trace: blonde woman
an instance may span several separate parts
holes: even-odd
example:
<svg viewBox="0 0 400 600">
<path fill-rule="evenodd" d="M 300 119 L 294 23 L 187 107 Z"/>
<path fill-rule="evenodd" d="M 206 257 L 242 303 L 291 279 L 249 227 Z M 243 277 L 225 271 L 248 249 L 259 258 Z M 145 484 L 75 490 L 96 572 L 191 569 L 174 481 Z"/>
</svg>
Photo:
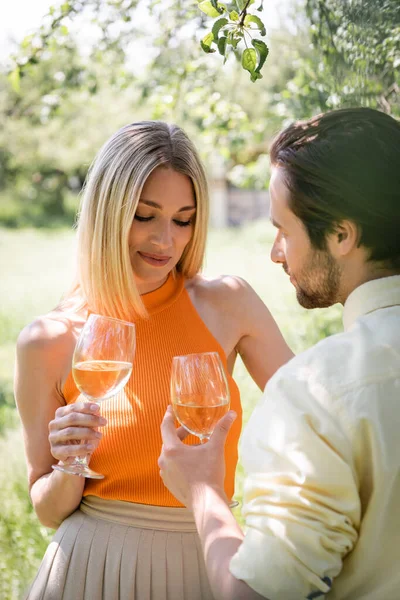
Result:
<svg viewBox="0 0 400 600">
<path fill-rule="evenodd" d="M 207 179 L 195 149 L 181 128 L 160 122 L 140 122 L 122 127 L 101 149 L 90 170 L 84 190 L 78 224 L 78 280 L 61 305 L 25 328 L 18 339 L 15 395 L 23 426 L 31 500 L 41 524 L 58 529 L 28 594 L 28 599 L 148 599 L 191 600 L 212 598 L 193 517 L 162 484 L 157 463 L 161 447 L 160 424 L 169 401 L 169 377 L 173 355 L 210 351 L 218 351 L 229 375 L 232 408 L 239 416 L 226 444 L 226 495 L 232 498 L 241 420 L 239 391 L 231 375 L 238 353 L 261 390 L 275 371 L 293 356 L 266 307 L 248 284 L 235 276 L 209 279 L 200 274 L 206 242 L 208 211 Z M 102 405 L 101 416 L 98 407 L 82 400 L 71 376 L 71 358 L 78 335 L 90 311 L 135 322 L 137 343 L 133 375 L 122 392 Z M 66 463 L 86 453 L 91 455 L 91 467 L 105 475 L 104 479 L 86 479 L 51 469 L 54 462 Z"/>
</svg>

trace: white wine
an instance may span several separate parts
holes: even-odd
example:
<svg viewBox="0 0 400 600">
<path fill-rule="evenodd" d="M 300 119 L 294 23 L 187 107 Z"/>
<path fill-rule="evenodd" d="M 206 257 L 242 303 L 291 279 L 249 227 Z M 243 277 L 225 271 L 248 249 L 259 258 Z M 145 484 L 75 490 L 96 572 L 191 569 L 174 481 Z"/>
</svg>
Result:
<svg viewBox="0 0 400 600">
<path fill-rule="evenodd" d="M 101 360 L 80 361 L 73 365 L 73 376 L 76 384 L 81 393 L 93 400 L 98 402 L 114 395 L 122 389 L 129 379 L 132 369 L 132 363 L 123 361 Z"/>
<path fill-rule="evenodd" d="M 229 401 L 227 397 L 214 398 L 210 401 L 210 397 L 203 395 L 194 395 L 187 395 L 174 398 L 172 403 L 175 415 L 180 424 L 184 426 L 189 432 L 203 439 L 210 437 L 217 423 L 229 410 Z"/>
</svg>

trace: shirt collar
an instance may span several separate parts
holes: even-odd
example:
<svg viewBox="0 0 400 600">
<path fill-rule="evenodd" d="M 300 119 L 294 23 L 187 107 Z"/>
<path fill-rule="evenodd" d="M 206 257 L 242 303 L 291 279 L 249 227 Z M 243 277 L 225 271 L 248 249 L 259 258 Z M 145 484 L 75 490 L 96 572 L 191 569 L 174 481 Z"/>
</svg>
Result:
<svg viewBox="0 0 400 600">
<path fill-rule="evenodd" d="M 343 320 L 344 330 L 348 330 L 359 317 L 379 309 L 397 305 L 400 305 L 400 274 L 394 276 L 386 277 L 369 281 L 359 286 L 350 294 L 345 303 L 343 314 Z"/>
</svg>

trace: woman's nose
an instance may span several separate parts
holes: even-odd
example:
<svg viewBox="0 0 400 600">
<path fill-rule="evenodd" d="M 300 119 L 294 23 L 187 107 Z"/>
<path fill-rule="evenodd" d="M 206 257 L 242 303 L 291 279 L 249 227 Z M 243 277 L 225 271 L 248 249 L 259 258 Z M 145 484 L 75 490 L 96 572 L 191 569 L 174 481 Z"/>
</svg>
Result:
<svg viewBox="0 0 400 600">
<path fill-rule="evenodd" d="M 151 241 L 156 245 L 163 248 L 170 248 L 172 244 L 172 237 L 171 226 L 168 224 L 163 224 L 157 228 L 157 230 L 153 232 L 153 235 Z"/>
</svg>

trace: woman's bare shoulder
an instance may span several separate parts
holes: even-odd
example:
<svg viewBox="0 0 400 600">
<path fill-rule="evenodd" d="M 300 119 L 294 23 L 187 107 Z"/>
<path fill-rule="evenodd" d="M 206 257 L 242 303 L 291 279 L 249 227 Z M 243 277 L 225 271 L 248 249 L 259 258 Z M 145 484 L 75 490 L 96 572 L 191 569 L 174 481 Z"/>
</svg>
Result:
<svg viewBox="0 0 400 600">
<path fill-rule="evenodd" d="M 18 351 L 22 353 L 36 351 L 47 352 L 51 353 L 63 348 L 68 348 L 74 345 L 84 322 L 84 318 L 82 314 L 63 311 L 56 309 L 46 314 L 38 317 L 32 322 L 23 328 L 18 337 L 17 344 Z"/>
<path fill-rule="evenodd" d="M 227 312 L 231 308 L 235 313 L 240 306 L 252 304 L 257 297 L 257 295 L 251 286 L 241 277 L 234 275 L 221 275 L 214 277 L 209 277 L 202 274 L 198 274 L 193 278 L 187 281 L 186 287 L 191 296 L 196 298 L 201 302 L 209 302 L 223 307 Z"/>
<path fill-rule="evenodd" d="M 249 291 L 253 291 L 250 285 L 241 277 L 234 275 L 227 275 L 225 274 L 214 277 L 210 277 L 203 274 L 197 274 L 194 278 L 187 280 L 186 285 L 187 289 L 195 291 L 196 293 L 211 296 L 232 296 L 232 294 L 236 297 L 239 295 L 247 294 Z"/>
</svg>

